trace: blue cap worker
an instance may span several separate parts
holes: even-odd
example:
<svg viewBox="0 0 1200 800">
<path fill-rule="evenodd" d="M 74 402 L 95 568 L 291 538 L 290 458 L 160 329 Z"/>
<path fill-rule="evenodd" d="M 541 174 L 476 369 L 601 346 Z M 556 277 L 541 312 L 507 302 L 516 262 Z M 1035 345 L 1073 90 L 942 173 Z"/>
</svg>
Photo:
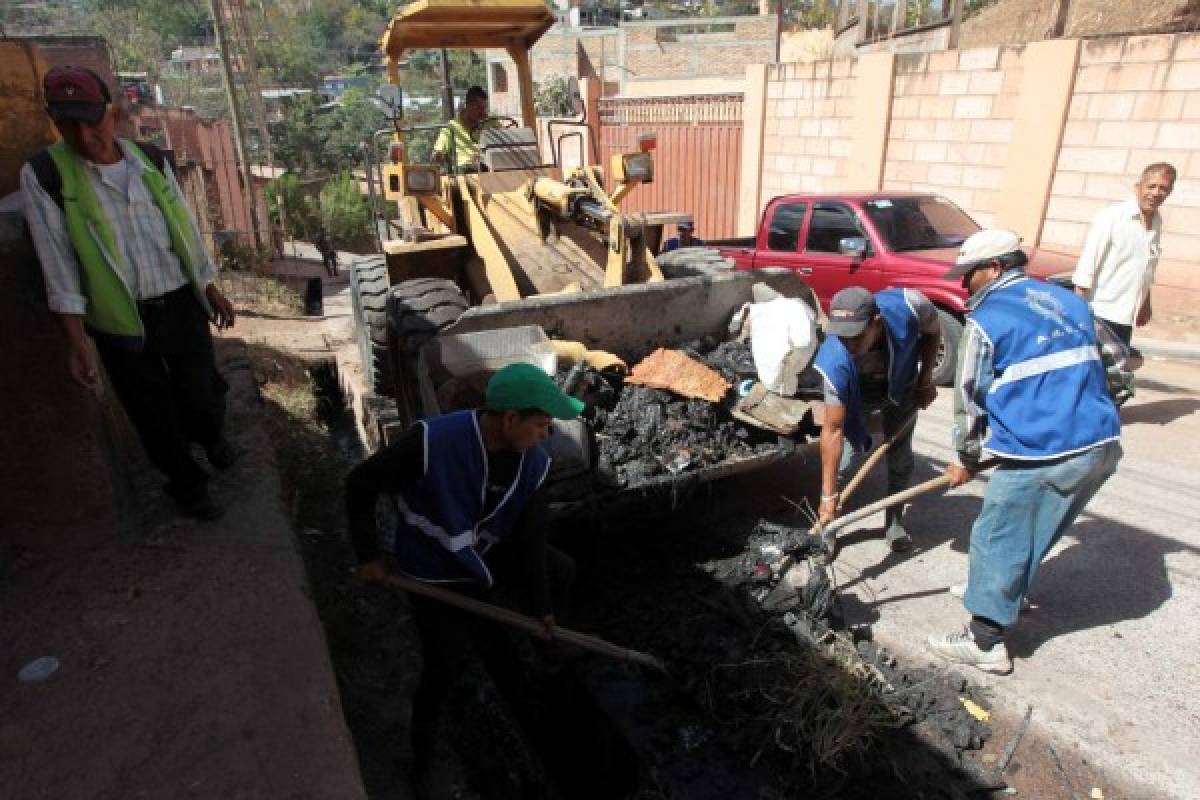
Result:
<svg viewBox="0 0 1200 800">
<path fill-rule="evenodd" d="M 677 235 L 668 239 L 664 244 L 661 250 L 662 253 L 670 252 L 677 249 L 687 247 L 700 247 L 704 246 L 704 241 L 694 236 L 694 222 L 690 221 L 680 222 L 676 227 L 677 231 Z"/>
<path fill-rule="evenodd" d="M 967 586 L 952 588 L 972 616 L 966 631 L 928 637 L 928 646 L 945 660 L 1004 675 L 1014 668 L 1004 640 L 1006 629 L 1017 621 L 1020 608 L 1045 556 L 1115 470 L 1121 456 L 1119 416 L 1109 394 L 1092 312 L 1086 301 L 1067 289 L 1026 276 L 1026 257 L 1015 232 L 985 229 L 966 239 L 948 279 L 960 279 L 970 295 L 955 384 L 954 443 L 960 461 L 945 469 L 954 487 L 971 480 L 985 455 L 999 462 L 984 491 L 983 505 L 971 531 Z"/>
<path fill-rule="evenodd" d="M 389 550 L 400 573 L 479 599 L 487 598 L 496 583 L 525 584 L 533 612 L 541 618 L 550 637 L 555 627 L 554 607 L 564 604 L 576 568 L 569 556 L 546 544 L 547 502 L 540 489 L 549 471 L 550 457 L 540 444 L 549 436 L 552 419 L 574 419 L 583 409 L 583 403 L 563 393 L 543 369 L 520 362 L 498 370 L 487 383 L 483 407 L 425 419 L 354 468 L 347 477 L 346 498 L 350 534 L 359 561 L 359 576 L 371 583 L 385 580 L 387 571 L 380 550 Z M 413 594 L 409 602 L 424 652 L 424 666 L 413 704 L 412 748 L 417 781 L 428 775 L 438 714 L 470 640 L 475 640 L 485 658 L 499 658 L 490 671 L 500 684 L 512 667 L 497 655 L 506 649 L 493 624 L 429 598 Z M 398 515 L 392 530 L 377 530 L 376 500 L 384 494 L 394 496 Z"/>
<path fill-rule="evenodd" d="M 941 337 L 941 326 L 936 308 L 922 293 L 909 289 L 890 289 L 874 294 L 862 287 L 847 287 L 833 296 L 824 340 L 813 363 L 823 379 L 825 411 L 820 438 L 822 492 L 818 512 L 822 525 L 833 519 L 841 508 L 840 488 L 846 484 L 860 458 L 870 449 L 871 441 L 866 422 L 867 412 L 882 410 L 884 434 L 897 436 L 887 453 L 888 495 L 908 487 L 914 467 L 911 439 L 914 426 L 906 423 L 920 409 L 927 408 L 937 396 L 932 377 Z M 894 552 L 910 549 L 912 540 L 902 524 L 903 508 L 888 509 L 885 537 Z M 826 543 L 832 552 L 835 542 Z"/>
</svg>

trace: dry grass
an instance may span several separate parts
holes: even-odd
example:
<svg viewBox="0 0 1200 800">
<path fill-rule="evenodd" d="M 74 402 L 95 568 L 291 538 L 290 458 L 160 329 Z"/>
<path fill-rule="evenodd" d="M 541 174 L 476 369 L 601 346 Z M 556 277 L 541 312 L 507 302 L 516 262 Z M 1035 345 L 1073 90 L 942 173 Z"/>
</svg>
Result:
<svg viewBox="0 0 1200 800">
<path fill-rule="evenodd" d="M 236 307 L 250 310 L 263 314 L 295 314 L 303 312 L 303 302 L 301 296 L 273 275 L 250 271 L 232 271 L 224 270 L 218 275 L 217 283 L 222 292 Z"/>
<path fill-rule="evenodd" d="M 1149 3 L 1132 0 L 1073 0 L 1066 31 L 1068 37 L 1159 32 L 1173 29 L 1179 24 L 1177 15 L 1189 4 L 1177 0 Z M 1044 39 L 1051 25 L 1055 5 L 1041 0 L 1000 0 L 964 21 L 960 45 L 965 48 L 1024 43 Z"/>
</svg>

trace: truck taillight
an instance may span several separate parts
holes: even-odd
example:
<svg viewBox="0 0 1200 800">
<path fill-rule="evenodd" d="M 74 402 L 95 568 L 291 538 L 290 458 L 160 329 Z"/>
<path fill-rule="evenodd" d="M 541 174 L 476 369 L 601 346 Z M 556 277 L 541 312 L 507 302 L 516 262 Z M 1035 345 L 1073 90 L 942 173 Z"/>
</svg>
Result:
<svg viewBox="0 0 1200 800">
<path fill-rule="evenodd" d="M 638 148 L 640 152 L 646 153 L 655 150 L 657 145 L 657 133 L 644 133 L 639 135 L 638 140 Z"/>
</svg>

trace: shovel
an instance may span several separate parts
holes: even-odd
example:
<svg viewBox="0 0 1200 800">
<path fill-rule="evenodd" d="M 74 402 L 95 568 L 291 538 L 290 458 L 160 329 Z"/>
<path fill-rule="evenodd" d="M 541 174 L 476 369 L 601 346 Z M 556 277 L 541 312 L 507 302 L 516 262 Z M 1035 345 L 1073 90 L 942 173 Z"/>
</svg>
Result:
<svg viewBox="0 0 1200 800">
<path fill-rule="evenodd" d="M 915 411 L 903 421 L 899 428 L 886 438 L 868 457 L 842 491 L 840 501 L 844 505 L 865 479 L 871 470 L 886 453 L 895 441 L 905 435 L 915 424 L 917 415 Z M 836 537 L 827 529 L 835 520 L 825 525 L 819 520 L 810 530 L 810 534 L 822 537 L 822 543 L 829 554 L 829 560 L 832 561 L 836 553 Z"/>
<path fill-rule="evenodd" d="M 480 601 L 406 577 L 388 574 L 381 583 L 391 589 L 425 596 L 460 609 L 533 634 L 541 634 L 545 629 L 542 622 L 502 607 Z M 646 666 L 666 674 L 667 670 L 662 661 L 651 655 L 613 644 L 597 637 L 556 626 L 553 634 L 555 639 L 567 642 L 586 650 L 613 658 Z"/>
</svg>

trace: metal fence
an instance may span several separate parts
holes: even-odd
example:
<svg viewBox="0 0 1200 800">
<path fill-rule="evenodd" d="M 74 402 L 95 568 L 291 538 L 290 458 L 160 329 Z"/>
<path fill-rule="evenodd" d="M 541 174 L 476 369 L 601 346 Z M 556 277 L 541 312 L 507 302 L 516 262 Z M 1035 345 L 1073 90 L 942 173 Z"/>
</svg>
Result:
<svg viewBox="0 0 1200 800">
<path fill-rule="evenodd" d="M 607 165 L 612 154 L 637 150 L 639 135 L 654 132 L 657 136 L 654 182 L 635 188 L 621 206 L 626 211 L 668 211 L 691 212 L 696 220 L 696 235 L 702 238 L 721 238 L 735 236 L 740 178 L 742 130 L 742 96 L 725 94 L 662 98 L 604 98 L 599 103 L 601 163 Z"/>
</svg>

